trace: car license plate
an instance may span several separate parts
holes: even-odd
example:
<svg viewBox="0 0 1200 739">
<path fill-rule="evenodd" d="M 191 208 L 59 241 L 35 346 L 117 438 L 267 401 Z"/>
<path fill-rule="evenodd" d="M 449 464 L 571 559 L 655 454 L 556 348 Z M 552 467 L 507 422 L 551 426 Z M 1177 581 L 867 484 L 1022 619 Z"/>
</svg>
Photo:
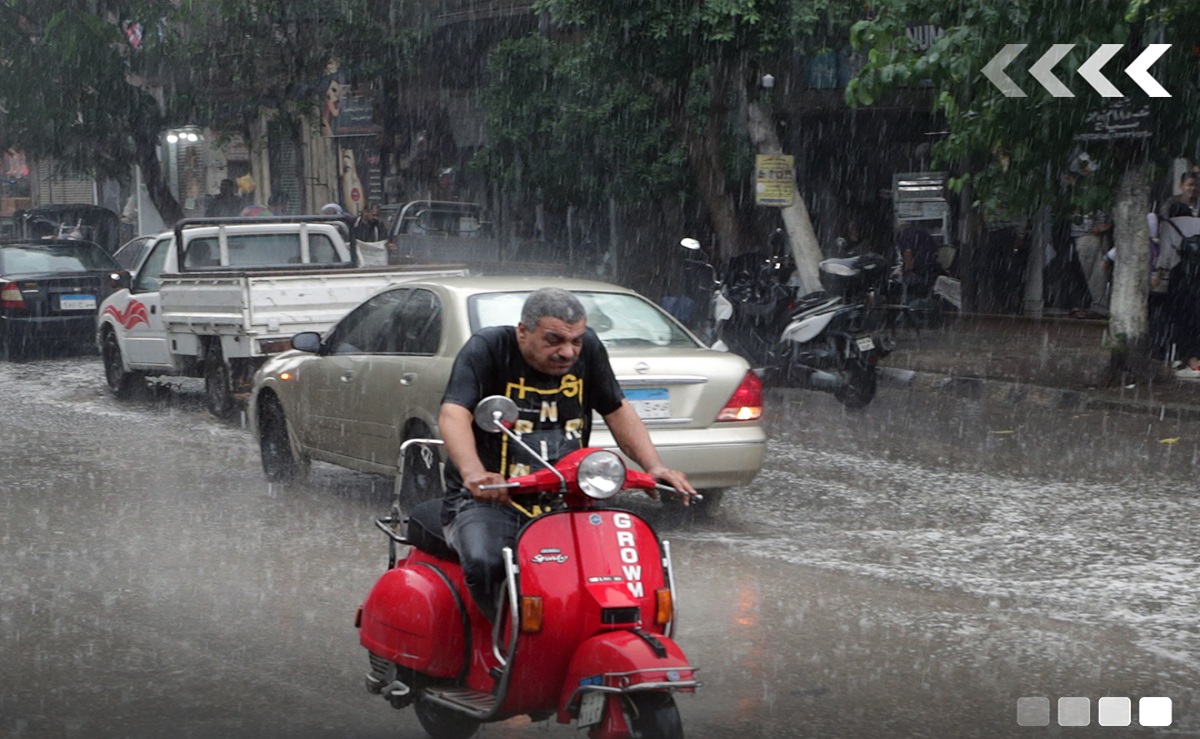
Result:
<svg viewBox="0 0 1200 739">
<path fill-rule="evenodd" d="M 92 310 L 96 308 L 96 300 L 94 295 L 61 295 L 59 299 L 60 309 L 65 311 L 72 310 Z"/>
<path fill-rule="evenodd" d="M 597 691 L 589 691 L 583 695 L 580 705 L 578 723 L 578 727 L 590 726 L 600 722 L 606 697 L 605 693 Z"/>
<path fill-rule="evenodd" d="M 861 352 L 867 352 L 875 349 L 875 344 L 870 336 L 856 339 L 857 346 Z"/>
<path fill-rule="evenodd" d="M 668 389 L 663 388 L 638 388 L 625 390 L 625 395 L 641 419 L 670 418 L 670 402 Z"/>
</svg>

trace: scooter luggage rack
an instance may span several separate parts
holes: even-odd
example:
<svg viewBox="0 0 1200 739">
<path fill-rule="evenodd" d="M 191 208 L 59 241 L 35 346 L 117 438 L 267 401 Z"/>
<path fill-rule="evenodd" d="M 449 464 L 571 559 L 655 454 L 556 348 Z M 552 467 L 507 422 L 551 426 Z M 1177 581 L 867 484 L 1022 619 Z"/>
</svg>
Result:
<svg viewBox="0 0 1200 739">
<path fill-rule="evenodd" d="M 423 438 L 412 438 L 406 440 L 401 444 L 398 463 L 398 471 L 394 485 L 392 510 L 389 516 L 375 519 L 375 525 L 389 537 L 389 569 L 393 568 L 398 560 L 397 544 L 411 546 L 412 542 L 403 534 L 398 531 L 399 527 L 407 523 L 408 519 L 401 515 L 400 506 L 402 483 L 405 471 L 406 453 L 410 446 L 418 445 L 439 446 L 445 445 L 442 439 Z"/>
</svg>

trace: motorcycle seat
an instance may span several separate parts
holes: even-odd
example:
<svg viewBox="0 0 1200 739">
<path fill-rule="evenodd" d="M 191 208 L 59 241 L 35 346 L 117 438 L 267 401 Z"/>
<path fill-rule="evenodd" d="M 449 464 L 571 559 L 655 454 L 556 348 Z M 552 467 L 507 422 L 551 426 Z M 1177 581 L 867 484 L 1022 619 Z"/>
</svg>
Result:
<svg viewBox="0 0 1200 739">
<path fill-rule="evenodd" d="M 407 522 L 406 535 L 407 542 L 419 550 L 443 559 L 457 561 L 457 554 L 445 540 L 441 520 L 443 502 L 441 498 L 435 498 L 420 503 L 413 507 Z"/>
</svg>

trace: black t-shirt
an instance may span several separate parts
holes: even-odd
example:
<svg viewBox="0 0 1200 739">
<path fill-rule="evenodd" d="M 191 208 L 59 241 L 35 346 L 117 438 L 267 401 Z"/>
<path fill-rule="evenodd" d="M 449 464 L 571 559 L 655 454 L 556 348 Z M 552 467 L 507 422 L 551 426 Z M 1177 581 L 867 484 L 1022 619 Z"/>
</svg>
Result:
<svg viewBox="0 0 1200 739">
<path fill-rule="evenodd" d="M 590 328 L 586 330 L 578 360 L 564 376 L 547 375 L 531 367 L 521 355 L 514 326 L 497 326 L 482 329 L 471 337 L 456 357 L 442 402 L 449 402 L 473 410 L 480 400 L 491 395 L 500 395 L 512 398 L 519 408 L 519 417 L 514 430 L 519 430 L 525 443 L 552 462 L 588 444 L 593 410 L 604 416 L 618 409 L 624 397 L 611 367 L 605 346 Z M 536 471 L 541 466 L 504 434 L 485 432 L 473 426 L 477 451 L 486 469 L 508 478 Z M 463 487 L 460 473 L 452 462 L 446 465 L 445 476 L 448 500 L 471 495 Z"/>
</svg>

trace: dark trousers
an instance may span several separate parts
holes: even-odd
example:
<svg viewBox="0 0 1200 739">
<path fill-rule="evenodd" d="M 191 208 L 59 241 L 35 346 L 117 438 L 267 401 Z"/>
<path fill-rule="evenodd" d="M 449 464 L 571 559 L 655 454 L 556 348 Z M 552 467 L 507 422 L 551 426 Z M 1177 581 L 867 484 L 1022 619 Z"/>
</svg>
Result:
<svg viewBox="0 0 1200 739">
<path fill-rule="evenodd" d="M 465 499 L 459 506 L 457 513 L 444 530 L 448 542 L 458 554 L 468 589 L 478 608 L 494 624 L 498 613 L 498 599 L 505 581 L 505 573 L 502 549 L 506 547 L 515 549 L 516 536 L 525 519 L 517 510 L 511 507 Z"/>
</svg>

